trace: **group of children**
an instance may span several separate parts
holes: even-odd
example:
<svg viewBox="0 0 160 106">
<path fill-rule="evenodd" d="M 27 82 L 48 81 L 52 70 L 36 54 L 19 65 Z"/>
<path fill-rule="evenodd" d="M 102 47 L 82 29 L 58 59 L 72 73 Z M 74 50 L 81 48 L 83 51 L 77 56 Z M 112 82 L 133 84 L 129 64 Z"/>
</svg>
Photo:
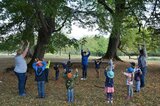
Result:
<svg viewBox="0 0 160 106">
<path fill-rule="evenodd" d="M 133 96 L 133 86 L 135 81 L 135 92 L 140 92 L 140 80 L 142 73 L 141 69 L 138 67 L 136 67 L 134 62 L 129 63 L 131 64 L 130 67 L 129 67 L 125 70 L 127 71 L 122 73 L 127 77 L 126 83 L 127 87 L 127 99 L 131 99 Z"/>
<path fill-rule="evenodd" d="M 37 81 L 38 95 L 37 99 L 38 98 L 45 98 L 45 82 L 48 82 L 48 76 L 50 64 L 50 61 L 47 61 L 47 62 L 43 60 L 41 60 L 37 58 L 36 60 L 35 58 L 35 62 L 32 65 L 33 68 L 35 72 L 35 81 Z M 70 60 L 64 63 L 62 63 L 63 69 L 64 67 L 64 71 L 63 76 L 65 80 L 66 78 L 66 84 L 67 92 L 68 102 L 73 102 L 74 96 L 73 94 L 74 90 L 73 91 L 74 82 L 73 84 L 74 80 L 78 77 L 78 69 L 76 69 L 76 71 L 75 75 L 71 75 L 73 74 L 71 72 L 73 71 L 71 67 L 72 65 L 71 61 Z M 59 76 L 59 64 L 56 63 L 53 68 L 54 68 L 55 72 L 55 80 L 58 80 Z"/>
<path fill-rule="evenodd" d="M 50 63 L 50 61 L 47 62 L 43 60 L 36 59 L 32 66 L 35 72 L 35 80 L 37 81 L 38 91 L 38 98 L 44 98 L 45 96 L 45 82 L 48 82 L 48 75 Z M 127 89 L 127 99 L 131 99 L 133 96 L 133 85 L 135 79 L 135 81 L 136 88 L 135 92 L 140 92 L 140 77 L 142 73 L 140 69 L 141 68 L 135 67 L 135 62 L 130 62 L 131 66 L 127 68 L 125 72 L 122 73 L 127 77 L 126 81 Z M 63 77 L 64 78 L 66 83 L 65 83 L 67 90 L 67 98 L 68 102 L 73 102 L 74 100 L 74 82 L 75 80 L 78 76 L 78 69 L 76 69 L 76 72 L 73 76 L 72 64 L 70 60 L 66 63 L 67 62 L 63 63 L 62 64 L 64 70 Z M 105 70 L 104 72 L 105 78 L 106 76 L 105 85 L 105 92 L 108 104 L 109 103 L 113 103 L 114 84 L 114 67 L 115 67 L 112 60 L 113 59 L 109 60 L 108 65 Z M 102 62 L 101 60 L 97 60 L 93 61 L 95 62 L 96 77 L 99 78 L 100 76 L 100 71 L 99 73 L 100 66 Z M 54 66 L 55 74 L 55 80 L 58 80 L 59 74 L 59 64 L 55 64 Z"/>
<path fill-rule="evenodd" d="M 131 64 L 130 67 L 127 68 L 125 72 L 122 73 L 126 76 L 127 93 L 127 100 L 131 99 L 133 97 L 133 86 L 135 83 L 135 90 L 134 92 L 140 92 L 140 81 L 142 73 L 141 69 L 138 67 L 136 67 L 134 62 L 129 63 Z M 108 104 L 109 103 L 113 103 L 113 99 L 114 87 L 114 70 L 115 72 L 114 67 L 115 67 L 112 60 L 110 60 L 108 64 L 108 67 L 105 69 L 104 74 L 106 78 L 105 83 L 105 91 L 104 89 L 106 96 Z"/>
</svg>

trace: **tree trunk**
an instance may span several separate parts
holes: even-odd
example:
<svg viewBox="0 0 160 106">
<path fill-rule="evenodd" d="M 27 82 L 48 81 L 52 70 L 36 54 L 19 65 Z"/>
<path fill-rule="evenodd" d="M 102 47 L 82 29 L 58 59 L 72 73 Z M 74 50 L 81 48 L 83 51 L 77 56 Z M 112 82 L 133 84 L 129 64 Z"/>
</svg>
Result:
<svg viewBox="0 0 160 106">
<path fill-rule="evenodd" d="M 33 65 L 32 64 L 35 60 L 35 58 L 43 59 L 44 57 L 45 51 L 47 47 L 47 46 L 49 43 L 50 38 L 51 36 L 51 32 L 48 32 L 44 29 L 46 28 L 40 28 L 38 32 L 38 37 L 37 44 L 35 48 L 33 56 L 29 64 L 29 67 Z"/>
<path fill-rule="evenodd" d="M 117 52 L 118 46 L 120 42 L 120 37 L 122 25 L 125 11 L 125 0 L 115 0 L 115 12 L 112 16 L 113 20 L 113 25 L 111 34 L 109 40 L 109 42 L 106 54 L 103 56 L 103 58 L 108 59 L 112 58 L 117 60 L 121 59 L 117 56 Z"/>
<path fill-rule="evenodd" d="M 116 51 L 117 53 L 117 47 L 119 43 L 119 40 L 121 39 L 114 37 L 110 37 L 109 40 L 108 48 L 106 53 L 103 57 L 103 58 L 108 59 L 115 58 L 117 55 Z M 112 33 L 111 36 L 113 36 Z M 117 36 L 118 36 L 118 35 L 117 34 Z"/>
</svg>

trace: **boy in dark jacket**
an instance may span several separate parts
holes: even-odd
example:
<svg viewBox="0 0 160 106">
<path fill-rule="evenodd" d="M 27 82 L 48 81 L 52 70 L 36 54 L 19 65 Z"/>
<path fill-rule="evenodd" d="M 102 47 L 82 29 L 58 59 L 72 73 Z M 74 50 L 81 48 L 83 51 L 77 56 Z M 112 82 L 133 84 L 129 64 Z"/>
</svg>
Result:
<svg viewBox="0 0 160 106">
<path fill-rule="evenodd" d="M 59 76 L 59 65 L 57 63 L 54 65 L 55 75 L 55 80 L 58 80 Z"/>
<path fill-rule="evenodd" d="M 101 60 L 94 60 L 95 66 L 95 68 L 97 75 L 96 77 L 99 78 L 100 76 L 100 66 L 102 62 Z"/>
<path fill-rule="evenodd" d="M 44 98 L 45 96 L 45 85 L 46 77 L 45 70 L 47 63 L 44 61 L 35 61 L 32 65 L 33 68 L 35 72 L 35 80 L 37 81 L 38 91 L 38 98 Z"/>
</svg>

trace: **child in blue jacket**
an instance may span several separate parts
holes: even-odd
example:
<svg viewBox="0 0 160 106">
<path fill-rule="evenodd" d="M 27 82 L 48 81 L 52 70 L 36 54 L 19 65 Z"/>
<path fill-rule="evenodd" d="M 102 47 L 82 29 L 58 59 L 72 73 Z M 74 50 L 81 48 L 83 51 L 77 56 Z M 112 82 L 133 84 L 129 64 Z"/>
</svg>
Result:
<svg viewBox="0 0 160 106">
<path fill-rule="evenodd" d="M 38 91 L 38 98 L 44 98 L 45 96 L 45 85 L 46 77 L 45 70 L 47 63 L 44 61 L 35 61 L 32 65 L 33 68 L 35 72 L 35 80 L 37 81 Z"/>
<path fill-rule="evenodd" d="M 85 51 L 81 50 L 82 62 L 82 68 L 83 72 L 82 70 L 82 76 L 81 80 L 86 80 L 87 76 L 87 71 L 88 63 L 88 59 L 90 55 L 90 51 L 88 50 L 89 51 Z"/>
</svg>

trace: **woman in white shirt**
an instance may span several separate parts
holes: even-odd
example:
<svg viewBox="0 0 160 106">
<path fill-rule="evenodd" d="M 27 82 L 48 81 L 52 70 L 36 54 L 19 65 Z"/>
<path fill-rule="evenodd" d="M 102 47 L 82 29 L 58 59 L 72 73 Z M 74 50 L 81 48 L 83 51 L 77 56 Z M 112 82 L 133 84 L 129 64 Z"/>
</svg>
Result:
<svg viewBox="0 0 160 106">
<path fill-rule="evenodd" d="M 27 65 L 26 60 L 24 59 L 27 54 L 30 43 L 27 41 L 27 46 L 24 51 L 21 49 L 17 50 L 17 53 L 15 57 L 15 66 L 14 71 L 18 79 L 18 85 L 19 95 L 21 96 L 25 96 L 26 95 L 25 91 L 25 87 L 27 76 L 26 77 Z"/>
</svg>

